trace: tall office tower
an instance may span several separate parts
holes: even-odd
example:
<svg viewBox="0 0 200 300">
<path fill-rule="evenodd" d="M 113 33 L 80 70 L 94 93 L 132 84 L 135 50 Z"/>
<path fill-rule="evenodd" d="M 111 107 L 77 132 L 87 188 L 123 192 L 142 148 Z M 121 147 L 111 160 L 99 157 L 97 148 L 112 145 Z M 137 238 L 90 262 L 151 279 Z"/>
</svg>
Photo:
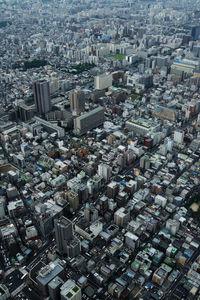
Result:
<svg viewBox="0 0 200 300">
<path fill-rule="evenodd" d="M 51 104 L 50 93 L 49 82 L 45 81 L 46 80 L 43 80 L 33 83 L 33 89 L 34 99 L 36 107 L 37 112 L 41 115 L 42 114 L 44 114 L 50 111 L 51 109 Z"/>
<path fill-rule="evenodd" d="M 83 92 L 78 88 L 70 92 L 70 108 L 73 115 L 77 115 L 84 111 L 85 109 L 85 96 Z"/>
<path fill-rule="evenodd" d="M 55 220 L 55 232 L 57 247 L 60 252 L 64 252 L 62 251 L 65 250 L 65 242 L 67 245 L 67 242 L 71 240 L 73 237 L 73 231 L 72 222 L 66 218 L 65 217 L 61 217 L 60 219 Z"/>
<path fill-rule="evenodd" d="M 73 229 L 72 222 L 63 216 L 59 219 L 57 219 L 54 221 L 55 229 L 55 233 L 57 248 L 59 253 L 61 254 L 65 254 L 70 257 L 74 257 L 80 254 L 80 242 L 73 234 Z"/>
</svg>

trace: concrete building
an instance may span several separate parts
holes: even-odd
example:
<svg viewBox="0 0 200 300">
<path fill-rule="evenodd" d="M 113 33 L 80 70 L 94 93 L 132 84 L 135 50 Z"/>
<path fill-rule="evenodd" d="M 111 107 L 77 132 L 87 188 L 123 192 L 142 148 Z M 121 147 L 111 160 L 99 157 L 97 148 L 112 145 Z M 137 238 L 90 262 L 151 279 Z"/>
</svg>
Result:
<svg viewBox="0 0 200 300">
<path fill-rule="evenodd" d="M 170 108 L 159 105 L 157 105 L 156 104 L 155 109 L 153 113 L 154 116 L 161 119 L 167 119 L 165 120 L 175 121 L 177 116 L 176 116 L 177 114 L 175 110 L 174 109 L 170 109 Z"/>
<path fill-rule="evenodd" d="M 79 197 L 78 193 L 72 190 L 70 190 L 69 192 L 68 190 L 67 197 L 67 198 L 71 208 L 73 209 L 73 211 L 77 210 L 79 206 Z"/>
<path fill-rule="evenodd" d="M 139 238 L 134 234 L 130 232 L 127 232 L 125 235 L 125 244 L 130 248 L 133 250 L 137 247 L 138 247 L 139 243 Z"/>
<path fill-rule="evenodd" d="M 172 235 L 176 235 L 176 234 L 178 231 L 180 226 L 180 222 L 176 220 L 172 219 L 168 219 L 166 223 L 166 228 L 169 229 L 169 230 Z"/>
<path fill-rule="evenodd" d="M 88 221 L 88 222 L 92 221 L 90 222 L 95 222 L 98 218 L 98 211 L 94 206 L 90 206 L 89 203 L 86 203 L 86 206 L 84 210 L 84 219 Z"/>
<path fill-rule="evenodd" d="M 133 88 L 139 87 L 139 86 L 143 89 L 145 89 L 150 88 L 153 84 L 153 76 L 150 74 L 146 74 L 142 75 L 135 73 L 137 74 L 129 75 L 127 77 L 127 86 L 129 86 Z"/>
<path fill-rule="evenodd" d="M 178 144 L 182 144 L 184 139 L 184 132 L 179 131 L 175 131 L 174 134 L 174 142 L 176 142 Z"/>
<path fill-rule="evenodd" d="M 93 129 L 103 124 L 104 120 L 104 108 L 100 106 L 91 111 L 82 115 L 78 117 L 74 120 L 74 133 L 78 135 L 82 135 Z"/>
<path fill-rule="evenodd" d="M 70 109 L 73 115 L 77 115 L 84 111 L 85 107 L 85 96 L 83 92 L 79 89 L 74 89 L 76 90 L 71 91 L 69 95 L 70 99 Z"/>
<path fill-rule="evenodd" d="M 41 115 L 42 114 L 44 114 L 50 111 L 51 109 L 51 104 L 50 93 L 49 82 L 45 81 L 46 80 L 43 80 L 33 83 L 33 89 L 34 99 L 36 107 L 37 112 Z"/>
<path fill-rule="evenodd" d="M 15 201 L 10 201 L 7 207 L 9 216 L 12 217 L 16 217 L 18 215 L 23 213 L 24 211 L 25 213 L 24 204 L 22 200 L 17 200 Z"/>
<path fill-rule="evenodd" d="M 38 127 L 40 124 L 43 128 L 44 127 L 45 130 L 50 133 L 55 133 L 53 132 L 57 133 L 58 137 L 64 137 L 65 133 L 65 130 L 59 126 L 56 125 L 51 123 L 52 122 L 49 122 L 38 117 L 34 117 L 34 119 L 36 122 L 32 124 L 31 122 L 30 126 L 28 123 L 27 126 L 28 127 L 31 129 L 32 133 L 36 133 L 34 129 L 34 127 Z"/>
<path fill-rule="evenodd" d="M 62 252 L 63 252 L 64 245 L 63 244 L 67 241 L 71 240 L 73 237 L 73 233 L 72 222 L 67 219 L 68 218 L 63 217 L 59 218 L 61 219 L 55 220 L 55 231 L 57 246 L 59 251 Z"/>
<path fill-rule="evenodd" d="M 198 24 L 197 26 L 193 26 L 192 29 L 191 34 L 194 41 L 198 40 L 200 36 L 200 27 Z"/>
<path fill-rule="evenodd" d="M 159 131 L 160 127 L 160 124 L 155 122 L 151 120 L 149 120 L 142 118 L 140 118 L 136 120 L 129 120 L 126 122 L 126 126 L 128 129 L 128 130 L 132 131 L 137 135 L 144 136 L 142 137 L 146 136 L 152 132 L 154 132 Z"/>
<path fill-rule="evenodd" d="M 18 109 L 18 115 L 19 119 L 26 122 L 27 121 L 32 119 L 30 118 L 32 118 L 34 114 L 34 110 L 32 106 L 29 106 L 24 103 L 19 103 L 17 107 Z"/>
<path fill-rule="evenodd" d="M 5 285 L 1 284 L 0 287 L 0 300 L 3 300 L 10 299 L 10 294 L 8 289 Z"/>
<path fill-rule="evenodd" d="M 81 290 L 75 283 L 75 282 L 69 279 L 68 281 L 64 283 L 61 287 L 61 291 L 60 296 L 61 294 L 61 300 L 80 300 L 82 299 L 82 295 Z"/>
<path fill-rule="evenodd" d="M 64 268 L 60 265 L 59 261 L 61 260 L 57 259 L 58 260 L 50 263 L 51 264 L 45 265 L 40 269 L 36 278 L 36 282 L 38 286 L 38 288 L 43 296 L 47 296 L 48 294 L 48 285 L 55 277 L 59 276 L 63 277 L 64 272 Z"/>
<path fill-rule="evenodd" d="M 167 273 L 168 275 L 167 271 L 160 267 L 161 268 L 159 268 L 154 272 L 152 280 L 154 281 L 152 282 L 154 282 L 161 286 L 163 284 L 167 277 Z"/>
<path fill-rule="evenodd" d="M 60 300 L 60 288 L 64 283 L 64 281 L 58 276 L 55 277 L 55 278 L 48 283 L 48 287 L 49 295 L 51 300 Z"/>
<path fill-rule="evenodd" d="M 111 182 L 107 185 L 107 194 L 108 198 L 110 198 L 114 199 L 117 194 L 118 194 L 119 190 L 119 184 L 117 182 L 113 181 Z"/>
<path fill-rule="evenodd" d="M 73 229 L 72 222 L 70 221 L 66 218 L 62 216 L 60 219 L 56 219 L 54 222 L 55 226 L 55 232 L 57 248 L 60 254 L 66 254 L 70 257 L 74 257 L 80 254 L 80 242 L 73 234 Z"/>
<path fill-rule="evenodd" d="M 115 224 L 122 227 L 126 225 L 130 218 L 130 211 L 126 209 L 123 207 L 122 207 L 116 211 L 114 215 L 114 220 Z"/>
<path fill-rule="evenodd" d="M 90 220 L 90 210 L 89 203 L 86 203 L 86 206 L 84 210 L 84 219 L 89 222 Z"/>
<path fill-rule="evenodd" d="M 110 179 L 112 172 L 112 170 L 110 166 L 105 164 L 101 164 L 99 165 L 98 166 L 98 175 L 103 177 L 105 181 L 108 181 Z"/>
<path fill-rule="evenodd" d="M 105 89 L 111 86 L 112 86 L 112 74 L 103 74 L 96 76 L 94 79 L 94 85 L 95 89 L 96 89 L 100 90 Z"/>
<path fill-rule="evenodd" d="M 167 203 L 167 199 L 164 197 L 160 195 L 157 195 L 155 198 L 155 203 L 160 205 L 161 207 L 165 207 Z"/>
<path fill-rule="evenodd" d="M 0 219 L 4 217 L 5 215 L 5 200 L 2 196 L 0 199 Z"/>
<path fill-rule="evenodd" d="M 198 65 L 199 67 L 199 62 L 198 60 L 190 59 L 181 59 L 177 58 L 173 63 L 171 66 L 171 72 L 175 71 L 179 71 L 183 72 L 187 74 L 193 74 L 193 73 Z"/>
<path fill-rule="evenodd" d="M 103 223 L 99 221 L 98 220 L 92 223 L 92 224 L 83 218 L 81 220 L 75 224 L 75 232 L 76 232 L 84 238 L 90 241 L 93 241 L 100 233 L 103 229 Z"/>
</svg>

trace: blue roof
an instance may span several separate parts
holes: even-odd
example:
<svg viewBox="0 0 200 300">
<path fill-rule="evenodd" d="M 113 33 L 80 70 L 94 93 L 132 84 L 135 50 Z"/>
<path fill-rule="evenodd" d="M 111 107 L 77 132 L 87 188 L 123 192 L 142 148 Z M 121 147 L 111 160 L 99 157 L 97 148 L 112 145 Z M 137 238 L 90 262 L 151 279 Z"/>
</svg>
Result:
<svg viewBox="0 0 200 300">
<path fill-rule="evenodd" d="M 28 249 L 26 249 L 25 251 L 25 255 L 26 253 L 27 255 L 31 253 L 32 250 Z"/>
<path fill-rule="evenodd" d="M 60 274 L 63 270 L 63 268 L 58 264 L 57 264 L 54 269 L 52 269 L 50 273 L 49 273 L 44 277 L 43 277 L 39 275 L 38 274 L 37 279 L 40 283 L 41 284 L 45 285 L 49 283 L 53 278 Z"/>
<path fill-rule="evenodd" d="M 121 245 L 114 240 L 111 241 L 116 244 L 118 246 L 119 246 Z"/>
<path fill-rule="evenodd" d="M 128 272 L 127 273 L 126 272 L 127 276 L 132 278 L 133 276 L 134 278 L 133 274 L 132 274 Z"/>
<path fill-rule="evenodd" d="M 126 186 L 126 182 L 124 181 L 120 181 L 120 184 Z"/>
<path fill-rule="evenodd" d="M 149 288 L 153 285 L 149 282 L 147 282 L 146 285 L 147 288 Z"/>
</svg>

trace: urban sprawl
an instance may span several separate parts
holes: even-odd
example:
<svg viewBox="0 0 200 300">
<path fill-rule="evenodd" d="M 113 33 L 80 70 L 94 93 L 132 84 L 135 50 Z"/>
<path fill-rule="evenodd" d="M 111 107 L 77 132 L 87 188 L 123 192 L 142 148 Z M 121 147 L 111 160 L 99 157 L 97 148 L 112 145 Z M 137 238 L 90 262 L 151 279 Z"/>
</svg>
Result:
<svg viewBox="0 0 200 300">
<path fill-rule="evenodd" d="M 194 0 L 103 0 L 59 0 L 0 0 L 0 299 L 29 300 L 87 300 L 91 299 L 100 300 L 151 300 L 200 299 L 200 0 Z"/>
</svg>

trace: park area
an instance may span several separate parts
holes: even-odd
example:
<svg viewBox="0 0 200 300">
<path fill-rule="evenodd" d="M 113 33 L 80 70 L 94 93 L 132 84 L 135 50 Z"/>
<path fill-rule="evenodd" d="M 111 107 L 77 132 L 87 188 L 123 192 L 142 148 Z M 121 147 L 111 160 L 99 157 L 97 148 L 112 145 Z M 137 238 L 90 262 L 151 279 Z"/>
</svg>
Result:
<svg viewBox="0 0 200 300">
<path fill-rule="evenodd" d="M 125 55 L 123 54 L 115 54 L 110 57 L 112 57 L 116 59 L 117 60 L 122 61 L 125 57 Z"/>
</svg>

